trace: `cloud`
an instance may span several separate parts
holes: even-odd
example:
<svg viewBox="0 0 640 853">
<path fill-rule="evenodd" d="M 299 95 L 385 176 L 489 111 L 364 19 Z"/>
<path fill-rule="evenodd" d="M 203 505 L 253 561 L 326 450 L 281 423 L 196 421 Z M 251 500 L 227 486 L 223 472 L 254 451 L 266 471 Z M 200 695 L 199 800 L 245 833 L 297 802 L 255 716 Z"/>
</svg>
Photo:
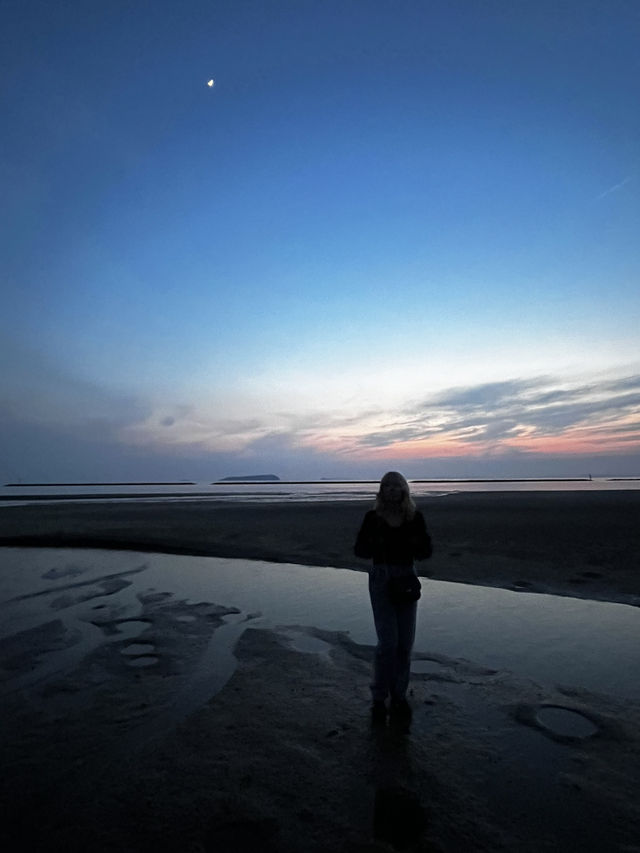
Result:
<svg viewBox="0 0 640 853">
<path fill-rule="evenodd" d="M 596 200 L 600 200 L 613 193 L 620 189 L 632 181 L 635 177 L 631 176 L 626 176 L 623 180 L 615 184 L 596 196 Z"/>
<path fill-rule="evenodd" d="M 625 442 L 640 441 L 640 374 L 597 383 L 571 383 L 548 376 L 453 388 L 427 397 L 403 411 L 389 417 L 383 428 L 365 432 L 356 443 L 356 450 L 402 450 L 407 453 L 413 445 L 417 453 L 427 453 L 430 445 L 442 449 L 445 445 L 463 455 L 480 446 L 487 450 L 518 448 L 532 451 L 545 440 L 564 441 L 569 451 L 572 440 L 577 447 L 586 442 L 601 443 L 604 452 L 620 445 L 623 433 Z"/>
<path fill-rule="evenodd" d="M 545 375 L 458 386 L 423 395 L 400 404 L 336 406 L 334 411 L 299 403 L 297 409 L 271 408 L 268 393 L 241 401 L 213 396 L 195 403 L 166 399 L 147 399 L 117 392 L 65 372 L 35 353 L 17 345 L 9 348 L 15 368 L 4 381 L 0 396 L 0 429 L 6 478 L 91 477 L 214 477 L 241 472 L 244 467 L 293 477 L 377 475 L 378 468 L 418 464 L 427 460 L 442 460 L 443 472 L 471 464 L 483 472 L 484 460 L 497 465 L 499 459 L 522 466 L 525 457 L 541 460 L 604 457 L 625 454 L 632 460 L 640 450 L 640 371 L 628 371 L 626 375 L 573 378 Z"/>
<path fill-rule="evenodd" d="M 482 384 L 475 386 L 449 389 L 432 396 L 427 401 L 427 405 L 450 406 L 457 409 L 466 408 L 474 408 L 480 405 L 484 407 L 490 406 L 498 403 L 502 404 L 510 400 L 518 400 L 531 389 L 536 389 L 543 380 L 538 379 L 530 380 L 512 380 Z"/>
<path fill-rule="evenodd" d="M 277 457 L 277 453 L 309 459 L 321 456 L 338 460 L 388 455 L 462 457 L 480 453 L 500 454 L 517 449 L 523 453 L 578 452 L 600 448 L 604 452 L 615 452 L 640 440 L 640 374 L 598 381 L 572 381 L 546 376 L 451 388 L 393 410 L 367 408 L 357 412 L 328 411 L 274 412 L 265 411 L 250 418 L 226 418 L 212 409 L 163 406 L 144 419 L 120 430 L 120 439 L 126 444 L 182 453 L 191 452 L 232 453 L 242 458 Z"/>
</svg>

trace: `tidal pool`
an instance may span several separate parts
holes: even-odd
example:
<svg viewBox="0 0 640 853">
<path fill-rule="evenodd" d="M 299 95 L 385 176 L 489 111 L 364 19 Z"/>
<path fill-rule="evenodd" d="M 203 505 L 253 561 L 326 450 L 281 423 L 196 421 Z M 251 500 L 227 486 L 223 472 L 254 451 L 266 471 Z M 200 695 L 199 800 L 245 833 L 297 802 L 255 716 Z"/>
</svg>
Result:
<svg viewBox="0 0 640 853">
<path fill-rule="evenodd" d="M 112 639 L 133 638 L 147 627 L 143 621 L 135 622 L 142 609 L 138 594 L 170 595 L 175 601 L 208 602 L 237 608 L 227 631 L 220 632 L 220 642 L 234 643 L 246 627 L 311 626 L 326 630 L 347 632 L 356 643 L 375 644 L 365 573 L 341 569 L 214 558 L 90 550 L 1 548 L 0 554 L 0 639 L 59 619 L 82 639 L 70 648 L 51 649 L 48 662 L 40 661 L 40 675 L 53 674 L 73 665 L 105 639 L 103 632 L 79 617 L 92 605 L 98 614 L 106 607 L 117 609 L 127 629 Z M 481 666 L 510 671 L 541 683 L 583 688 L 632 700 L 640 699 L 640 683 L 628 676 L 635 670 L 640 639 L 640 609 L 626 605 L 425 580 L 419 610 L 415 652 L 466 659 Z M 289 640 L 302 651 L 323 653 L 324 647 L 292 634 Z M 50 607 L 62 591 L 69 600 L 64 609 Z M 126 580 L 127 586 L 114 585 L 113 578 Z"/>
<path fill-rule="evenodd" d="M 590 720 L 582 714 L 571 709 L 550 705 L 546 705 L 539 709 L 536 715 L 538 723 L 544 727 L 561 736 L 576 738 L 588 738 L 598 733 L 598 727 Z"/>
</svg>

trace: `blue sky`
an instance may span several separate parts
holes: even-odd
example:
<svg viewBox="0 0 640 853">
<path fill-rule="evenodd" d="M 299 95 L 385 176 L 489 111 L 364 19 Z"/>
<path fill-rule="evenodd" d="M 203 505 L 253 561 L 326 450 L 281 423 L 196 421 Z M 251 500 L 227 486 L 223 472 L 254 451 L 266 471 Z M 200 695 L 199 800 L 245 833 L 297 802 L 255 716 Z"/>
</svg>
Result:
<svg viewBox="0 0 640 853">
<path fill-rule="evenodd" d="M 5 365 L 0 420 L 6 479 L 217 477 L 249 469 L 291 476 L 374 475 L 395 464 L 413 476 L 542 475 L 640 472 L 640 113 L 638 109 L 640 10 L 635 2 L 303 0 L 280 2 L 20 2 L 4 3 L 2 44 L 3 188 L 1 349 Z"/>
</svg>

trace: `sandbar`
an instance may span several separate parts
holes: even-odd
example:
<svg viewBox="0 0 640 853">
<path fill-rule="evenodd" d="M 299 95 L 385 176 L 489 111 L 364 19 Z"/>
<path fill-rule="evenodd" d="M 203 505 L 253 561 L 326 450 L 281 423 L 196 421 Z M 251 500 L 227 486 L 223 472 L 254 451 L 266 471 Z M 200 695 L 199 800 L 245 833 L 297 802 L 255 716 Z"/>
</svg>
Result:
<svg viewBox="0 0 640 853">
<path fill-rule="evenodd" d="M 637 567 L 640 550 L 640 490 L 614 491 L 458 493 L 418 500 L 434 541 L 433 559 L 416 565 L 419 573 L 441 580 L 636 604 L 640 603 L 640 574 Z M 224 502 L 214 499 L 51 503 L 0 507 L 0 546 L 88 547 L 230 557 L 367 570 L 367 563 L 353 556 L 353 541 L 369 501 L 326 502 L 322 501 Z"/>
</svg>

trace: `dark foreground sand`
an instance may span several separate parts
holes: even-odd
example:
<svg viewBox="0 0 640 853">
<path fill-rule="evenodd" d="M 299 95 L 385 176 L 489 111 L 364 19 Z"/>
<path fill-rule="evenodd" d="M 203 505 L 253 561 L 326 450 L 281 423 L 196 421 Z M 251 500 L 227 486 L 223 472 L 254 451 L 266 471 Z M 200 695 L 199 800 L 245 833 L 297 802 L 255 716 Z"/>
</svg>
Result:
<svg viewBox="0 0 640 853">
<path fill-rule="evenodd" d="M 426 670 L 412 676 L 413 725 L 372 728 L 368 718 L 368 686 L 373 648 L 355 644 L 345 632 L 326 632 L 300 625 L 294 631 L 322 644 L 318 653 L 300 652 L 290 642 L 292 626 L 267 630 L 254 627 L 249 613 L 235 650 L 237 669 L 223 688 L 181 716 L 180 702 L 191 704 L 199 662 L 211 640 L 224 630 L 223 617 L 230 612 L 221 603 L 186 602 L 168 591 L 140 591 L 137 617 L 148 625 L 134 643 L 152 645 L 157 664 L 137 670 L 122 652 L 133 647 L 123 634 L 122 591 L 108 586 L 87 599 L 87 588 L 78 588 L 77 607 L 104 633 L 105 641 L 77 664 L 23 690 L 11 690 L 12 678 L 26 675 L 49 652 L 77 639 L 53 619 L 25 637 L 13 636 L 0 645 L 5 665 L 0 719 L 1 799 L 0 842 L 3 850 L 121 853 L 216 853 L 220 851 L 283 853 L 390 853 L 394 850 L 461 853 L 484 851 L 632 853 L 639 835 L 640 715 L 638 706 L 574 688 L 539 685 L 470 662 L 417 653 Z M 577 711 L 593 724 L 593 736 L 562 737 L 536 723 L 536 714 L 548 704 Z M 145 570 L 136 569 L 131 581 L 143 585 Z"/>
<path fill-rule="evenodd" d="M 373 648 L 355 644 L 345 632 L 325 633 L 307 624 L 295 630 L 323 644 L 317 653 L 297 651 L 291 642 L 291 627 L 256 628 L 253 614 L 238 614 L 237 668 L 221 690 L 175 717 L 177 697 L 189 703 L 205 649 L 221 634 L 231 601 L 185 602 L 178 582 L 170 589 L 145 589 L 144 553 L 128 575 L 82 586 L 82 559 L 56 562 L 56 584 L 69 584 L 65 596 L 41 589 L 35 596 L 2 605 L 2 620 L 15 618 L 15 608 L 40 608 L 42 620 L 28 630 L 5 631 L 0 644 L 0 844 L 3 850 L 117 853 L 258 853 L 389 853 L 398 850 L 438 853 L 577 851 L 584 853 L 638 853 L 640 834 L 640 709 L 637 704 L 587 692 L 579 686 L 541 685 L 474 664 L 472 648 L 465 662 L 419 653 L 427 667 L 412 677 L 413 725 L 372 730 L 368 716 L 368 686 Z M 438 553 L 429 567 L 438 578 L 637 602 L 638 513 L 640 493 L 460 495 L 422 502 Z M 7 507 L 0 513 L 3 544 L 106 545 L 365 568 L 349 555 L 364 505 L 236 505 L 196 502 Z M 103 642 L 71 667 L 51 670 L 43 680 L 29 678 L 50 657 L 77 646 L 82 619 L 103 635 Z M 573 710 L 594 725 L 590 736 L 564 737 L 539 723 L 537 715 L 547 704 Z M 143 629 L 134 643 L 153 647 L 156 664 L 136 669 L 124 628 L 130 619 L 131 589 Z M 19 552 L 28 566 L 30 550 Z"/>
<path fill-rule="evenodd" d="M 436 579 L 639 604 L 640 600 L 640 490 L 604 492 L 517 492 L 457 494 L 420 500 L 436 548 L 432 560 L 418 565 L 418 571 Z M 0 507 L 0 545 L 95 547 L 232 557 L 366 570 L 366 563 L 353 557 L 352 549 L 357 529 L 370 502 L 239 504 L 197 500 L 178 502 L 69 503 Z"/>
</svg>

